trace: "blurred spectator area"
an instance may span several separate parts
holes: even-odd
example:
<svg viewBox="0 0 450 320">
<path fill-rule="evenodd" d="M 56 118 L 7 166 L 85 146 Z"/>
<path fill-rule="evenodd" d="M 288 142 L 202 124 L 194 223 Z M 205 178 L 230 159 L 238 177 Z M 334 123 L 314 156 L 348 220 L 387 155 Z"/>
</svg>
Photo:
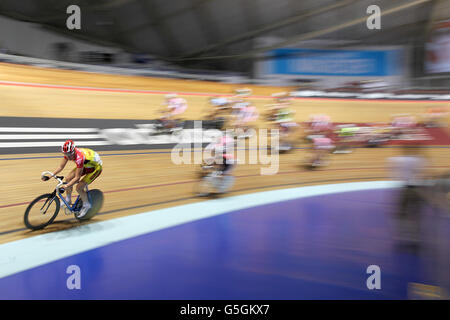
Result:
<svg viewBox="0 0 450 320">
<path fill-rule="evenodd" d="M 389 89 L 389 84 L 385 81 L 382 79 L 375 79 L 373 80 L 366 80 L 354 81 L 346 83 L 343 86 L 331 89 L 332 91 L 343 92 L 375 92 L 384 91 L 388 89 Z"/>
<path fill-rule="evenodd" d="M 114 54 L 108 52 L 94 51 L 82 51 L 84 52 L 80 52 L 80 62 L 85 63 L 92 63 L 109 64 L 114 62 Z"/>
<path fill-rule="evenodd" d="M 68 31 L 66 25 L 67 14 L 60 9 L 70 3 L 63 1 L 56 7 L 53 0 L 2 0 L 0 7 L 0 52 L 36 58 L 84 64 L 137 69 L 129 72 L 146 71 L 146 75 L 172 77 L 198 78 L 214 81 L 242 81 L 254 83 L 339 91 L 368 92 L 403 90 L 437 90 L 450 88 L 450 76 L 439 73 L 426 73 L 424 63 L 427 57 L 435 66 L 428 70 L 446 71 L 440 66 L 447 66 L 445 43 L 450 26 L 440 23 L 450 17 L 450 1 L 384 0 L 335 0 L 297 1 L 293 0 L 227 1 L 198 0 L 194 5 L 189 1 L 83 1 L 81 30 Z M 267 53 L 282 49 L 311 50 L 299 53 L 299 59 L 289 59 L 287 54 L 278 56 L 281 62 L 288 61 L 285 66 L 280 63 L 278 72 L 266 72 L 264 61 Z M 367 16 L 367 7 L 374 4 L 393 12 L 382 17 L 382 30 L 370 30 L 365 23 L 352 23 Z M 388 51 L 395 47 L 402 55 L 389 56 Z M 382 50 L 386 53 L 386 59 L 377 58 Z M 307 74 L 313 80 L 304 81 Z M 450 69 L 450 56 L 447 64 Z"/>
</svg>

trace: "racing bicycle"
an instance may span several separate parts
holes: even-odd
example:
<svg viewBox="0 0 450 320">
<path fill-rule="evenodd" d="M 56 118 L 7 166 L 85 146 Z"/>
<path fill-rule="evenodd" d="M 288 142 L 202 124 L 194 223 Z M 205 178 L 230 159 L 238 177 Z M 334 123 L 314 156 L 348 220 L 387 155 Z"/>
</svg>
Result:
<svg viewBox="0 0 450 320">
<path fill-rule="evenodd" d="M 88 198 L 92 206 L 86 214 L 80 218 L 78 216 L 83 204 L 79 195 L 71 207 L 62 195 L 64 189 L 60 187 L 65 184 L 63 176 L 55 176 L 50 172 L 47 171 L 42 173 L 43 180 L 46 181 L 50 179 L 50 177 L 54 178 L 58 183 L 52 193 L 43 194 L 34 199 L 28 206 L 25 211 L 24 220 L 26 227 L 32 230 L 39 230 L 44 228 L 52 223 L 58 215 L 62 200 L 66 215 L 74 215 L 77 220 L 81 221 L 88 220 L 94 217 L 101 208 L 103 204 L 104 198 L 102 191 L 98 189 L 89 190 L 87 185 L 86 188 Z"/>
</svg>

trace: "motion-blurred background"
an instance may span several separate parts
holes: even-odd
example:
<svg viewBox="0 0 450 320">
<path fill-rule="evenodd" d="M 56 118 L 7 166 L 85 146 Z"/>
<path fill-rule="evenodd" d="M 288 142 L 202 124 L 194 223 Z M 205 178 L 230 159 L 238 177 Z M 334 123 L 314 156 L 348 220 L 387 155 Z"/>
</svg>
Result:
<svg viewBox="0 0 450 320">
<path fill-rule="evenodd" d="M 442 74 L 448 72 L 448 2 L 443 0 L 403 1 L 364 1 L 359 0 L 327 1 L 297 1 L 235 0 L 229 1 L 197 0 L 161 1 L 157 0 L 77 1 L 1 1 L 1 47 L 2 53 L 77 63 L 86 63 L 119 67 L 136 67 L 143 72 L 158 75 L 157 71 L 181 73 L 188 67 L 188 73 L 216 74 L 216 79 L 232 74 L 246 82 L 291 85 L 307 83 L 330 86 L 343 85 L 363 78 L 382 80 L 401 89 L 422 88 L 445 88 L 448 83 Z M 313 59 L 313 52 L 306 49 L 322 50 L 323 59 L 337 59 L 341 63 L 347 63 L 354 58 L 353 69 L 325 62 L 321 68 L 307 68 L 301 62 L 290 70 L 283 69 L 280 60 L 287 59 L 285 47 L 304 49 L 293 56 Z M 78 5 L 81 10 L 81 29 L 68 29 L 67 23 L 72 11 L 66 12 L 71 5 Z M 382 13 L 378 25 L 372 17 L 377 11 L 372 5 L 378 6 Z M 347 56 L 336 57 L 331 54 L 336 50 L 351 50 Z"/>
<path fill-rule="evenodd" d="M 446 0 L 129 0 L 1 0 L 0 5 L 0 175 L 0 252 L 10 256 L 1 276 L 0 298 L 63 298 L 272 299 L 373 299 L 447 299 L 450 288 L 448 191 L 450 71 L 450 1 Z M 90 246 L 73 253 L 73 262 L 90 267 L 91 256 L 74 256 L 82 252 L 137 235 L 111 231 L 101 223 L 179 205 L 178 217 L 190 216 L 181 205 L 200 203 L 196 187 L 210 174 L 203 161 L 177 164 L 171 152 L 178 143 L 194 144 L 197 149 L 219 142 L 210 130 L 235 129 L 231 138 L 249 151 L 251 139 L 261 137 L 261 129 L 276 129 L 276 174 L 262 176 L 260 169 L 275 163 L 248 162 L 249 153 L 238 159 L 232 173 L 233 183 L 217 188 L 224 193 L 201 208 L 208 218 L 219 208 L 231 212 L 213 224 L 194 225 L 199 218 L 191 218 L 178 235 L 160 233 L 144 245 L 130 244 L 130 250 L 152 250 L 129 257 L 129 270 L 108 269 L 109 257 L 120 256 L 115 249 L 96 262 L 100 272 L 91 274 L 92 287 L 102 288 L 93 293 L 88 287 L 79 295 L 59 290 L 56 282 L 46 291 L 32 290 L 39 282 L 22 282 L 20 276 L 36 279 L 51 275 L 66 263 L 57 254 L 48 260 L 32 256 L 29 242 L 20 242 L 39 235 L 54 241 L 50 234 L 59 232 L 76 244 L 78 238 L 105 231 L 104 240 L 89 240 Z M 55 170 L 61 158 L 60 148 L 66 139 L 98 152 L 103 162 L 103 172 L 92 185 L 105 193 L 104 206 L 92 220 L 81 222 L 60 212 L 54 223 L 39 231 L 29 231 L 24 225 L 24 212 L 33 198 L 55 187 L 39 179 L 41 172 Z M 267 207 L 268 195 L 261 195 L 261 213 L 230 205 L 226 198 L 276 190 L 287 192 L 273 197 L 294 201 Z M 333 194 L 329 201 L 313 197 L 303 201 L 287 195 L 292 187 L 321 186 L 320 195 Z M 366 288 L 366 266 L 381 265 L 384 292 Z M 159 274 L 164 271 L 186 287 L 182 290 L 170 287 Z M 127 279 L 116 287 L 105 285 L 109 272 Z M 146 271 L 152 286 L 131 277 Z M 352 190 L 334 186 L 343 183 L 358 183 Z M 28 249 L 19 260 L 19 249 L 9 250 L 9 246 Z M 149 225 L 142 235 L 164 227 Z M 152 274 L 146 263 L 159 263 Z M 120 295 L 134 288 L 133 296 Z"/>
</svg>

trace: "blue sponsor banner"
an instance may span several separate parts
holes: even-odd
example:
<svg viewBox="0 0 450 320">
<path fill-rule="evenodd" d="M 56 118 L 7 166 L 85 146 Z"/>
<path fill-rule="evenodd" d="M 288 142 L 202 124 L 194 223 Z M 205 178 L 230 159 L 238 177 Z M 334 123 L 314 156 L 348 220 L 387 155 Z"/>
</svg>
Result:
<svg viewBox="0 0 450 320">
<path fill-rule="evenodd" d="M 308 49 L 289 49 L 278 49 L 270 52 L 269 56 L 274 57 L 271 61 L 271 69 L 270 73 L 292 75 L 329 76 L 390 76 L 399 74 L 400 65 L 399 60 L 399 54 L 400 50 L 330 50 Z"/>
</svg>

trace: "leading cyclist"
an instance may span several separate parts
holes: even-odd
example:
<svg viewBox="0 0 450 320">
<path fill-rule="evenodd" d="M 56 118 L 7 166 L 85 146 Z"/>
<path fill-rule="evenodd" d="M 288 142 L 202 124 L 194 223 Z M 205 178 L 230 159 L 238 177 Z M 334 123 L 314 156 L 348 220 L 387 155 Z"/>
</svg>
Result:
<svg viewBox="0 0 450 320">
<path fill-rule="evenodd" d="M 76 189 L 83 202 L 83 206 L 80 211 L 78 218 L 84 217 L 91 207 L 85 188 L 85 186 L 93 182 L 102 172 L 102 161 L 98 153 L 90 149 L 84 148 L 77 148 L 72 140 L 67 140 L 62 147 L 62 152 L 64 156 L 58 168 L 52 173 L 55 176 L 64 169 L 68 161 L 75 161 L 76 167 L 69 174 L 66 178 L 66 184 L 61 187 L 66 190 L 66 195 L 65 199 L 69 206 L 71 203 L 71 197 L 73 185 L 77 184 Z"/>
</svg>

